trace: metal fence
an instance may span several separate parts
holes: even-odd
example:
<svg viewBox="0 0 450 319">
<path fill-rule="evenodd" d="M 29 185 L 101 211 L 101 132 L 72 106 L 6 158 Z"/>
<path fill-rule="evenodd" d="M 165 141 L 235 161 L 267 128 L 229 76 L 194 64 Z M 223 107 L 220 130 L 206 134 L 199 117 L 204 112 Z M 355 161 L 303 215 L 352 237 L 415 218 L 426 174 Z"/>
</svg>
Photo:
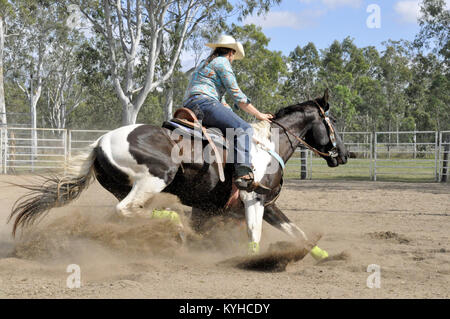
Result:
<svg viewBox="0 0 450 319">
<path fill-rule="evenodd" d="M 85 147 L 96 141 L 99 137 L 107 132 L 107 130 L 68 130 L 68 151 L 69 157 L 74 156 L 77 152 L 82 150 Z"/>
<path fill-rule="evenodd" d="M 302 148 L 296 150 L 286 166 L 285 177 L 290 178 L 313 179 L 348 179 L 371 180 L 428 181 L 447 181 L 449 173 L 450 131 L 435 132 L 430 130 L 425 132 L 340 132 L 341 137 L 348 150 L 355 155 L 347 163 L 336 168 L 329 168 L 324 160 L 316 156 L 309 150 Z M 61 170 L 70 157 L 97 139 L 107 131 L 99 130 L 34 129 L 15 127 L 2 127 L 0 131 L 0 173 L 34 172 L 43 170 L 50 171 Z"/>
<path fill-rule="evenodd" d="M 441 181 L 446 182 L 448 181 L 449 171 L 448 167 L 449 167 L 450 142 L 450 131 L 442 131 L 444 132 L 440 132 L 439 137 L 440 144 L 438 161 L 439 159 L 438 165 L 439 169 L 438 172 L 438 180 Z"/>
<path fill-rule="evenodd" d="M 67 132 L 63 129 L 48 129 L 42 128 L 38 129 L 10 127 L 6 128 L 2 128 L 1 137 L 2 173 L 13 172 L 31 171 L 42 170 L 55 170 L 63 168 L 64 164 L 67 160 Z"/>
</svg>

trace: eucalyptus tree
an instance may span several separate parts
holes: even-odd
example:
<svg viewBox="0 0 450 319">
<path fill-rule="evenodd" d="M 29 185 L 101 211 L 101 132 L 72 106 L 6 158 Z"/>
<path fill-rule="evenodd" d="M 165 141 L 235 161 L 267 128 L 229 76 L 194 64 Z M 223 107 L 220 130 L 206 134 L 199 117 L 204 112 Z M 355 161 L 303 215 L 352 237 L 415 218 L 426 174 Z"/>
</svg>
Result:
<svg viewBox="0 0 450 319">
<path fill-rule="evenodd" d="M 6 50 L 8 57 L 8 64 L 10 69 L 7 76 L 21 89 L 27 100 L 31 119 L 31 133 L 32 155 L 35 156 L 37 151 L 37 106 L 42 94 L 45 80 L 55 64 L 51 57 L 53 52 L 57 51 L 59 43 L 58 34 L 62 28 L 65 28 L 61 8 L 52 1 L 44 0 L 37 2 L 29 0 L 11 0 L 10 3 L 15 14 L 15 17 L 11 25 L 11 30 L 15 35 L 13 41 L 9 41 Z"/>
<path fill-rule="evenodd" d="M 391 131 L 395 129 L 398 131 L 402 122 L 407 104 L 405 93 L 405 91 L 411 80 L 411 58 L 408 49 L 408 43 L 404 41 L 392 41 L 390 40 L 384 43 L 385 48 L 382 52 L 380 62 L 382 73 L 381 81 L 386 103 L 381 111 L 384 113 L 385 126 L 384 129 Z"/>
<path fill-rule="evenodd" d="M 239 1 L 233 6 L 230 1 L 222 0 L 142 0 L 130 1 L 118 0 L 90 1 L 71 1 L 78 5 L 81 12 L 91 23 L 96 33 L 101 36 L 108 46 L 109 64 L 115 91 L 122 105 L 122 125 L 135 123 L 138 113 L 149 94 L 169 80 L 175 70 L 186 40 L 199 28 L 212 29 L 212 25 L 224 23 L 226 16 L 235 12 L 240 15 L 249 14 L 257 10 L 262 11 L 267 10 L 272 3 L 280 2 L 277 0 L 251 0 Z M 167 53 L 164 68 L 161 59 L 163 52 Z"/>
<path fill-rule="evenodd" d="M 363 56 L 362 50 L 356 47 L 352 39 L 347 37 L 342 42 L 334 41 L 329 48 L 321 50 L 322 61 L 319 73 L 319 84 L 330 88 L 333 99 L 332 110 L 339 121 L 338 121 L 340 130 L 344 131 L 354 128 L 357 123 L 357 113 L 356 106 L 361 103 L 361 99 L 356 88 L 357 82 L 368 70 L 368 66 Z"/>
<path fill-rule="evenodd" d="M 284 92 L 289 98 L 291 103 L 307 100 L 318 94 L 318 88 L 317 88 L 319 79 L 318 74 L 321 64 L 321 60 L 319 52 L 313 42 L 310 42 L 302 48 L 301 46 L 297 46 L 289 55 L 287 63 L 288 64 L 289 74 L 285 83 L 284 84 Z"/>
<path fill-rule="evenodd" d="M 7 21 L 13 14 L 12 7 L 10 3 L 6 0 L 0 0 L 0 126 L 6 126 L 7 122 L 6 109 L 5 99 L 4 80 L 4 76 L 3 65 L 4 55 L 5 39 L 9 36 L 7 29 L 8 24 Z"/>
<path fill-rule="evenodd" d="M 448 68 L 448 60 L 450 56 L 450 11 L 447 6 L 447 1 L 443 0 L 423 0 L 421 3 L 421 12 L 422 14 L 419 19 L 420 31 L 417 35 L 414 42 L 417 47 L 432 49 L 433 52 L 440 55 L 445 60 L 443 61 Z"/>
</svg>

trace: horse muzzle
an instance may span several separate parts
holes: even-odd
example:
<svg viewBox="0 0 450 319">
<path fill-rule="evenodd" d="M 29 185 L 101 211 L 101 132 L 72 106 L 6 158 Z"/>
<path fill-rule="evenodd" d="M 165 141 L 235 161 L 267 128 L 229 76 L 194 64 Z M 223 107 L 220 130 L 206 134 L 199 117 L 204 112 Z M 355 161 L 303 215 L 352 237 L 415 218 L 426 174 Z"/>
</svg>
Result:
<svg viewBox="0 0 450 319">
<path fill-rule="evenodd" d="M 326 158 L 328 166 L 331 167 L 336 167 L 340 165 L 343 165 L 347 163 L 348 156 L 348 152 L 342 152 L 335 149 L 332 149 L 329 153 L 329 157 Z"/>
<path fill-rule="evenodd" d="M 339 165 L 343 165 L 347 163 L 349 156 L 349 152 L 347 151 L 343 152 L 339 152 L 339 154 L 337 158 L 338 163 Z"/>
</svg>

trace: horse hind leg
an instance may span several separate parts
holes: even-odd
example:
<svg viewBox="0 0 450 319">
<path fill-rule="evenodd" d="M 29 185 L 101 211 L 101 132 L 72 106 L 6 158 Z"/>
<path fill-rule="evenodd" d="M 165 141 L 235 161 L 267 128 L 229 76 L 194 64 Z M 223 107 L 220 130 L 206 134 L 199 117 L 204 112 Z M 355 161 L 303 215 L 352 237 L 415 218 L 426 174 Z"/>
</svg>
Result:
<svg viewBox="0 0 450 319">
<path fill-rule="evenodd" d="M 123 217 L 127 217 L 144 216 L 149 213 L 146 209 L 146 204 L 148 204 L 155 195 L 159 193 L 167 186 L 165 182 L 159 178 L 150 176 L 145 177 L 140 179 L 135 182 L 127 196 L 117 204 L 116 208 L 116 212 Z"/>
</svg>

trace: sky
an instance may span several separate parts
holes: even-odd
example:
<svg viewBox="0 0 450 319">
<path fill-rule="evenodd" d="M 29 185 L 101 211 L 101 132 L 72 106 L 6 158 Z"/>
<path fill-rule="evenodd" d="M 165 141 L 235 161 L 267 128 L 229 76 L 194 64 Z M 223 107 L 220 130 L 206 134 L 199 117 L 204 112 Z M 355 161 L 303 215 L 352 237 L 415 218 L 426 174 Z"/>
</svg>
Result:
<svg viewBox="0 0 450 319">
<path fill-rule="evenodd" d="M 341 41 L 349 36 L 354 39 L 355 44 L 359 47 L 374 46 L 380 50 L 384 49 L 382 42 L 389 40 L 413 40 L 420 29 L 418 22 L 418 18 L 420 14 L 420 0 L 282 0 L 281 4 L 272 7 L 266 16 L 249 16 L 242 22 L 238 22 L 236 17 L 230 17 L 228 22 L 239 24 L 254 24 L 262 27 L 264 34 L 270 38 L 269 49 L 275 51 L 281 51 L 285 55 L 289 55 L 298 45 L 304 46 L 309 42 L 313 42 L 319 50 L 329 47 L 334 40 Z M 182 59 L 182 63 L 185 68 L 193 64 L 187 53 Z M 446 0 L 448 10 L 450 8 L 450 0 Z"/>
<path fill-rule="evenodd" d="M 268 49 L 281 51 L 285 54 L 289 54 L 297 45 L 303 46 L 312 41 L 317 47 L 322 49 L 329 46 L 335 40 L 341 41 L 349 35 L 359 47 L 370 46 L 382 47 L 381 43 L 389 39 L 396 40 L 413 40 L 419 29 L 417 19 L 420 13 L 419 0 L 283 0 L 281 4 L 273 7 L 265 17 L 252 16 L 245 19 L 243 23 L 251 23 L 261 26 L 265 34 L 271 39 Z"/>
</svg>

